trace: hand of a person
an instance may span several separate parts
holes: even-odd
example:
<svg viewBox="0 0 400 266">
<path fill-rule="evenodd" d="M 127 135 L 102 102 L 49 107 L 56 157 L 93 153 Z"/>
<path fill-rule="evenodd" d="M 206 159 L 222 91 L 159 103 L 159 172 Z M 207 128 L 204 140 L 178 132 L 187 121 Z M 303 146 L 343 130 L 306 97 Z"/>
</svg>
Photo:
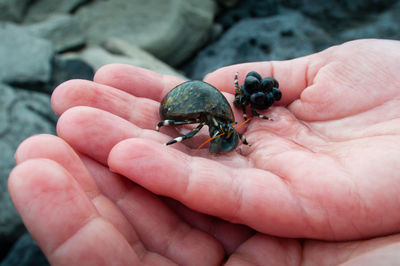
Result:
<svg viewBox="0 0 400 266">
<path fill-rule="evenodd" d="M 52 265 L 221 265 L 225 260 L 225 265 L 356 265 L 393 265 L 399 261 L 400 235 L 395 235 L 365 241 L 333 242 L 278 238 L 254 232 L 246 227 L 225 222 L 187 209 L 175 201 L 159 198 L 125 178 L 109 171 L 107 167 L 81 154 L 76 154 L 70 146 L 58 137 L 47 135 L 40 135 L 29 138 L 22 143 L 16 153 L 17 166 L 12 172 L 9 179 L 9 189 L 14 203 L 28 229 Z"/>
<path fill-rule="evenodd" d="M 284 96 L 280 103 L 286 107 L 275 107 L 267 112 L 275 121 L 252 120 L 242 131 L 251 143 L 252 147 L 239 147 L 237 152 L 215 156 L 204 150 L 193 156 L 193 150 L 202 140 L 194 140 L 168 147 L 161 145 L 179 133 L 169 128 L 159 133 L 153 130 L 158 120 L 158 103 L 166 93 L 182 80 L 127 66 L 113 65 L 105 67 L 97 73 L 94 82 L 76 80 L 60 85 L 53 97 L 53 107 L 58 114 L 63 114 L 58 123 L 58 132 L 77 152 L 61 139 L 45 135 L 32 137 L 22 144 L 15 155 L 18 165 L 10 175 L 9 188 L 11 196 L 27 227 L 53 264 L 88 263 L 99 265 L 112 263 L 129 264 L 219 264 L 224 256 L 230 256 L 227 265 L 238 263 L 280 265 L 290 262 L 317 265 L 371 261 L 383 262 L 382 257 L 396 260 L 399 239 L 397 235 L 365 241 L 335 243 L 281 239 L 254 232 L 247 227 L 236 225 L 197 212 L 211 214 L 229 221 L 243 223 L 263 232 L 281 236 L 310 237 L 325 239 L 349 239 L 383 234 L 398 231 L 397 199 L 399 126 L 397 109 L 399 80 L 396 74 L 396 64 L 399 60 L 399 42 L 366 40 L 335 47 L 318 54 L 290 61 L 238 65 L 222 69 L 208 76 L 206 80 L 225 92 L 228 99 L 233 101 L 233 76 L 237 70 L 241 81 L 248 71 L 255 70 L 265 76 L 272 75 L 279 79 Z M 191 210 L 173 200 L 155 197 L 149 191 L 175 199 L 189 206 Z M 239 121 L 242 115 L 236 111 L 235 116 Z M 109 171 L 108 166 L 114 171 L 124 176 Z"/>
<path fill-rule="evenodd" d="M 263 76 L 274 76 L 279 82 L 283 97 L 278 105 L 264 112 L 275 121 L 269 121 L 255 118 L 240 129 L 250 143 L 250 147 L 242 145 L 235 151 L 221 155 L 210 155 L 206 148 L 194 153 L 195 148 L 208 137 L 206 132 L 189 140 L 169 146 L 162 145 L 185 130 L 164 126 L 159 133 L 153 129 L 160 120 L 158 113 L 159 103 L 166 93 L 183 80 L 126 65 L 108 65 L 98 71 L 93 82 L 78 80 L 67 82 L 57 88 L 52 99 L 54 110 L 61 115 L 58 125 L 58 134 L 78 151 L 105 165 L 155 194 L 172 198 L 196 211 L 221 218 L 227 221 L 246 225 L 262 233 L 285 237 L 300 237 L 330 240 L 358 239 L 396 232 L 400 229 L 399 195 L 400 191 L 400 111 L 398 107 L 400 96 L 398 66 L 400 59 L 400 45 L 398 41 L 360 40 L 334 47 L 313 55 L 289 61 L 250 63 L 223 68 L 207 76 L 205 80 L 224 92 L 228 100 L 232 103 L 234 88 L 234 74 L 238 71 L 240 85 L 248 71 L 257 71 Z M 242 112 L 233 107 L 237 121 L 242 122 Z"/>
</svg>

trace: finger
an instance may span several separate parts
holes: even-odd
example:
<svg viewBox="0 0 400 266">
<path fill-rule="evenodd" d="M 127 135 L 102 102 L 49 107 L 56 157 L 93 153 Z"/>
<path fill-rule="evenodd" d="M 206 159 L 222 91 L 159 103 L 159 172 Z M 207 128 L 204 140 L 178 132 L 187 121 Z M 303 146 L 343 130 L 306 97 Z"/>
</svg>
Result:
<svg viewBox="0 0 400 266">
<path fill-rule="evenodd" d="M 183 219 L 193 227 L 197 228 L 205 232 L 210 235 L 214 236 L 223 246 L 227 254 L 228 255 L 232 254 L 239 246 L 254 234 L 254 230 L 250 229 L 249 227 L 237 224 L 230 223 L 212 216 L 206 215 L 192 210 L 183 205 L 175 200 L 169 198 L 165 198 L 164 202 L 171 208 Z"/>
<path fill-rule="evenodd" d="M 105 85 L 83 80 L 72 80 L 63 83 L 56 88 L 52 96 L 52 106 L 54 111 L 59 115 L 60 115 L 70 108 L 77 106 L 89 106 L 107 111 L 135 124 L 139 125 L 143 128 L 155 129 L 155 124 L 159 119 L 158 111 L 159 107 L 159 103 L 149 99 L 136 97 L 126 92 Z"/>
<path fill-rule="evenodd" d="M 256 234 L 241 245 L 229 259 L 226 263 L 227 266 L 232 265 L 300 265 L 302 261 L 302 247 L 298 241 L 290 239 L 281 239 L 261 234 Z"/>
<path fill-rule="evenodd" d="M 165 75 L 149 70 L 142 68 L 129 65 L 119 64 L 111 64 L 104 66 L 97 71 L 94 78 L 95 82 L 110 86 L 129 93 L 135 96 L 148 98 L 160 102 L 163 97 L 174 87 L 184 81 L 180 78 L 175 76 Z"/>
<path fill-rule="evenodd" d="M 160 132 L 153 130 L 142 129 L 119 117 L 101 110 L 87 107 L 74 107 L 63 114 L 58 121 L 57 126 L 57 134 L 66 141 L 76 150 L 106 165 L 109 152 L 113 146 L 122 140 L 134 137 L 138 137 L 150 139 L 160 143 L 165 143 L 176 137 L 184 134 L 176 132 L 175 127 L 167 127 Z M 209 137 L 206 130 L 198 133 L 195 138 L 191 138 L 183 143 L 177 143 L 173 145 L 173 148 L 192 154 L 197 146 Z M 208 152 L 204 151 L 205 156 L 211 156 Z"/>
<path fill-rule="evenodd" d="M 40 158 L 50 159 L 58 163 L 71 174 L 94 205 L 99 213 L 108 221 L 112 223 L 117 230 L 123 234 L 127 241 L 139 251 L 142 251 L 137 244 L 138 238 L 134 231 L 132 226 L 126 218 L 112 202 L 101 194 L 95 181 L 79 157 L 71 147 L 63 140 L 55 136 L 43 134 L 31 137 L 24 141 L 18 148 L 16 152 L 16 159 L 18 164 L 31 159 Z M 91 174 L 97 175 L 100 173 L 94 172 Z"/>
<path fill-rule="evenodd" d="M 239 85 L 243 84 L 245 77 L 249 72 L 254 71 L 258 72 L 263 77 L 275 77 L 279 83 L 279 87 L 282 92 L 282 99 L 277 103 L 283 105 L 287 105 L 300 98 L 302 91 L 313 83 L 313 80 L 321 63 L 317 63 L 315 59 L 319 55 L 317 54 L 291 60 L 283 61 L 270 61 L 239 64 L 221 68 L 207 75 L 204 80 L 212 84 L 220 90 L 226 92 L 233 94 L 235 90 L 234 85 L 234 79 L 236 71 L 238 74 Z"/>
<path fill-rule="evenodd" d="M 141 139 L 130 139 L 119 143 L 111 150 L 108 160 L 108 164 L 112 170 L 125 176 L 149 190 L 157 194 L 173 198 L 181 202 L 193 210 L 222 218 L 231 222 L 245 224 L 259 231 L 271 234 L 291 237 L 314 233 L 311 228 L 307 227 L 307 223 L 298 202 L 291 193 L 283 180 L 271 173 L 253 168 L 231 168 L 212 160 L 190 156 L 171 148 L 160 145 L 149 140 Z"/>
<path fill-rule="evenodd" d="M 117 116 L 111 114 L 107 112 L 92 108 L 86 107 L 75 107 L 70 109 L 61 116 L 57 124 L 57 134 L 71 145 L 76 150 L 102 163 L 106 164 L 109 151 L 114 145 L 120 141 L 128 138 L 142 136 L 163 143 L 167 142 L 170 138 L 154 130 L 144 130 Z"/>
<path fill-rule="evenodd" d="M 310 240 L 303 241 L 303 264 L 307 265 L 311 263 L 317 265 L 346 265 L 350 266 L 361 265 L 390 265 L 400 260 L 400 255 L 398 251 L 400 247 L 400 234 L 393 234 L 395 235 L 390 235 L 366 240 L 341 242 L 326 242 Z"/>
<path fill-rule="evenodd" d="M 128 102 L 124 98 L 131 99 L 122 93 L 122 103 L 115 103 L 116 108 L 109 109 L 107 105 L 102 106 L 101 102 L 106 101 L 107 103 L 111 97 L 107 94 L 116 94 L 111 92 L 105 92 L 104 96 L 100 91 L 106 87 L 99 86 L 103 84 L 126 92 L 137 97 L 143 97 L 151 99 L 156 102 L 160 102 L 167 93 L 176 86 L 185 81 L 180 78 L 173 76 L 160 74 L 143 68 L 121 64 L 112 64 L 101 67 L 96 73 L 94 80 L 97 85 L 91 85 L 95 87 L 98 86 L 97 93 L 89 93 L 97 96 L 97 105 L 91 104 L 83 104 L 105 110 L 124 118 L 144 128 L 152 128 L 147 124 L 141 122 L 160 121 L 158 114 L 159 105 L 144 99 L 143 100 L 135 98 L 132 103 Z M 85 93 L 90 92 L 84 91 L 82 86 L 77 86 L 73 83 L 66 83 L 59 86 L 56 91 L 65 91 L 65 93 L 60 93 L 59 97 L 53 96 L 55 103 L 58 98 L 65 104 L 66 98 L 68 100 L 70 94 L 76 91 L 77 95 L 81 96 Z M 232 106 L 233 100 L 232 92 L 223 94 Z M 237 109 L 233 108 L 235 115 L 238 119 L 239 123 L 243 121 L 241 114 Z M 75 102 L 78 97 L 74 97 L 68 106 L 76 106 Z M 119 110 L 129 110 L 127 115 Z M 135 118 L 136 114 L 140 118 Z M 238 131 L 242 132 L 243 128 Z M 106 99 L 102 100 L 103 97 Z"/>
<path fill-rule="evenodd" d="M 92 107 L 106 111 L 122 118 L 144 129 L 154 129 L 157 124 L 161 119 L 159 116 L 159 103 L 149 99 L 137 97 L 120 90 L 104 85 L 84 80 L 72 80 L 63 83 L 57 87 L 52 96 L 52 106 L 56 113 L 60 115 L 69 109 L 78 106 L 87 106 Z M 174 128 L 164 129 L 163 127 L 162 132 L 175 132 L 175 137 L 183 134 L 178 134 Z M 237 113 L 236 117 L 239 117 L 239 124 L 242 120 L 242 116 Z M 231 102 L 233 102 L 233 95 L 227 95 Z M 243 132 L 244 126 L 237 131 Z M 238 110 L 234 109 L 235 114 Z"/>
<path fill-rule="evenodd" d="M 52 135 L 42 134 L 40 135 L 32 136 L 21 143 L 15 153 L 15 157 L 17 164 L 21 163 L 27 160 L 37 158 L 46 158 L 57 162 L 61 165 L 74 177 L 81 187 L 87 194 L 91 198 L 98 196 L 99 192 L 97 186 L 87 170 L 77 155 L 70 146 L 61 139 Z"/>
<path fill-rule="evenodd" d="M 102 173 L 96 175 L 96 182 L 103 193 L 119 206 L 121 210 L 133 226 L 146 247 L 151 250 L 171 259 L 181 265 L 215 265 L 221 262 L 224 256 L 224 252 L 221 246 L 217 240 L 211 236 L 197 229 L 192 228 L 178 217 L 164 202 L 141 187 L 131 182 L 127 179 L 110 172 L 106 167 L 88 158 L 84 158 L 85 163 L 91 172 Z"/>
<path fill-rule="evenodd" d="M 397 66 L 399 59 L 398 53 L 399 49 L 399 41 L 371 39 L 352 41 L 336 46 L 327 49 L 320 53 L 313 64 L 314 65 L 322 62 L 323 67 L 319 66 L 318 73 L 314 79 L 314 85 L 307 88 L 301 95 L 301 101 L 296 101 L 290 108 L 298 117 L 312 121 L 331 120 L 356 115 L 392 102 L 397 98 L 399 94 L 398 85 L 399 83 Z M 356 99 L 357 104 L 354 104 Z"/>
<path fill-rule="evenodd" d="M 119 231 L 123 233 L 138 254 L 147 254 L 143 246 L 139 243 L 139 239 L 145 242 L 146 247 L 157 252 L 164 252 L 165 256 L 183 264 L 187 264 L 189 258 L 194 259 L 200 249 L 198 243 L 204 243 L 205 250 L 199 254 L 209 254 L 212 261 L 220 261 L 223 253 L 216 240 L 197 230 L 192 230 L 163 205 L 161 201 L 139 187 L 131 183 L 127 183 L 117 175 L 109 172 L 107 168 L 85 157 L 85 164 L 90 166 L 91 171 L 102 191 L 108 198 L 106 198 L 97 191 L 97 195 L 92 195 L 92 200 L 102 216 L 113 223 Z M 48 135 L 40 135 L 26 140 L 18 150 L 19 162 L 37 157 L 42 158 L 50 157 L 58 160 L 78 175 L 84 176 L 89 174 L 80 159 L 64 141 L 54 136 Z M 139 234 L 139 238 L 134 232 L 132 224 Z M 140 232 L 151 232 L 149 236 Z M 51 149 L 43 148 L 47 144 Z M 189 249 L 194 247 L 194 252 Z M 198 244 L 193 245 L 190 241 Z M 114 203 L 110 202 L 109 197 Z"/>
<path fill-rule="evenodd" d="M 45 159 L 32 159 L 20 164 L 11 172 L 9 179 L 9 189 L 12 199 L 26 226 L 45 254 L 51 264 L 86 265 L 114 264 L 118 262 L 124 265 L 137 265 L 139 260 L 128 243 L 115 227 L 101 217 L 94 206 L 85 193 L 71 175 L 56 162 Z"/>
</svg>

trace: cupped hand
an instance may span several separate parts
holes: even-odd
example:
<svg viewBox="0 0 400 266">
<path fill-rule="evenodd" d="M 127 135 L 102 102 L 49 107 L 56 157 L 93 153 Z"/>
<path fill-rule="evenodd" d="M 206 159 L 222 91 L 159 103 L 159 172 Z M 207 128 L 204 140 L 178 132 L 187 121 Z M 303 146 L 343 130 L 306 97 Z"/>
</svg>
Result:
<svg viewBox="0 0 400 266">
<path fill-rule="evenodd" d="M 283 96 L 280 105 L 265 112 L 275 121 L 255 119 L 240 129 L 251 143 L 251 147 L 240 146 L 236 151 L 223 155 L 209 155 L 206 149 L 193 154 L 194 150 L 206 137 L 204 133 L 192 140 L 166 147 L 161 144 L 182 133 L 171 128 L 155 132 L 154 127 L 159 120 L 158 113 L 159 101 L 180 79 L 124 65 L 109 65 L 97 72 L 94 82 L 78 80 L 66 82 L 56 89 L 52 101 L 54 110 L 61 115 L 57 130 L 62 139 L 47 135 L 35 136 L 22 143 L 16 154 L 17 166 L 10 175 L 9 184 L 10 194 L 28 229 L 53 264 L 149 264 L 164 265 L 173 263 L 209 265 L 218 264 L 227 256 L 227 265 L 276 264 L 332 265 L 345 262 L 354 265 L 385 259 L 395 261 L 400 239 L 397 235 L 370 240 L 332 243 L 316 241 L 278 238 L 266 235 L 328 239 L 352 239 L 398 232 L 398 178 L 399 110 L 396 105 L 399 100 L 399 79 L 396 75 L 400 46 L 396 41 L 364 40 L 345 44 L 307 57 L 281 62 L 243 64 L 221 69 L 207 76 L 205 80 L 220 88 L 232 102 L 234 72 L 239 72 L 240 81 L 251 70 L 279 79 Z M 235 117 L 240 121 L 241 113 L 235 109 Z M 152 192 L 169 198 L 154 196 Z M 249 227 L 260 231 L 255 234 Z M 230 222 L 246 224 L 241 226 Z"/>
<path fill-rule="evenodd" d="M 125 178 L 109 171 L 107 167 L 84 155 L 78 154 L 60 138 L 49 135 L 38 135 L 25 140 L 16 151 L 17 166 L 9 176 L 9 190 L 15 205 L 28 229 L 52 265 L 222 265 L 311 265 L 388 265 L 399 261 L 400 235 L 394 235 L 365 241 L 333 242 L 278 238 L 255 232 L 243 226 L 228 223 L 187 209 L 176 201 L 159 198 Z"/>
<path fill-rule="evenodd" d="M 94 82 L 78 80 L 67 82 L 58 87 L 52 98 L 54 110 L 62 115 L 57 126 L 58 134 L 79 152 L 105 165 L 155 194 L 175 199 L 195 211 L 218 217 L 229 222 L 244 224 L 262 233 L 286 237 L 300 237 L 333 240 L 356 239 L 397 232 L 400 219 L 398 195 L 400 191 L 400 109 L 398 105 L 400 97 L 398 66 L 400 59 L 400 45 L 398 41 L 361 40 L 334 47 L 313 55 L 289 61 L 241 64 L 221 69 L 207 76 L 205 80 L 224 92 L 229 101 L 233 100 L 233 81 L 235 72 L 239 72 L 239 84 L 249 71 L 257 71 L 263 76 L 274 76 L 279 82 L 283 97 L 279 105 L 264 112 L 275 121 L 267 121 L 255 118 L 241 128 L 251 147 L 241 146 L 234 152 L 217 156 L 209 154 L 205 148 L 194 154 L 195 148 L 207 137 L 203 134 L 183 143 L 166 146 L 162 144 L 185 131 L 167 128 L 157 132 L 153 129 L 160 120 L 158 114 L 159 102 L 167 92 L 183 80 L 128 66 L 111 64 L 97 71 Z M 235 109 L 235 118 L 241 122 L 241 112 Z"/>
<path fill-rule="evenodd" d="M 241 243 L 252 235 L 252 230 L 238 225 L 231 225 L 223 221 L 219 222 L 209 217 L 197 215 L 196 228 L 179 216 L 195 216 L 172 201 L 164 201 L 123 177 L 111 172 L 108 168 L 86 156 L 77 153 L 64 141 L 56 136 L 46 135 L 38 135 L 25 140 L 15 154 L 17 165 L 10 175 L 9 182 L 10 195 L 27 228 L 52 265 L 219 265 L 227 252 L 231 252 Z M 169 206 L 174 206 L 175 213 Z"/>
</svg>

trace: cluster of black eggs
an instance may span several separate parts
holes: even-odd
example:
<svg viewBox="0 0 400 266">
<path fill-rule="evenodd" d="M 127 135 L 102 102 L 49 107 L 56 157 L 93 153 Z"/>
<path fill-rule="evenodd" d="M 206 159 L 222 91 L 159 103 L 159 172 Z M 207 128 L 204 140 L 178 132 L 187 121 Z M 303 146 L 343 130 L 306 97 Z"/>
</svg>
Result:
<svg viewBox="0 0 400 266">
<path fill-rule="evenodd" d="M 247 118 L 245 109 L 249 104 L 253 115 L 261 118 L 268 119 L 268 117 L 258 114 L 255 109 L 263 110 L 268 108 L 273 105 L 274 102 L 280 100 L 282 96 L 281 92 L 279 89 L 279 84 L 275 78 L 269 77 L 263 78 L 255 71 L 248 73 L 242 86 L 238 86 L 237 77 L 236 75 L 235 80 L 235 98 L 234 103 L 235 107 L 243 109 L 243 114 L 245 119 Z"/>
<path fill-rule="evenodd" d="M 197 134 L 204 125 L 209 126 L 210 140 L 210 144 L 209 151 L 213 153 L 223 153 L 231 151 L 236 148 L 240 139 L 244 144 L 248 144 L 243 135 L 237 132 L 232 125 L 236 123 L 229 103 L 219 90 L 207 83 L 202 81 L 187 81 L 175 87 L 165 96 L 161 102 L 159 111 L 162 121 L 157 124 L 156 131 L 162 126 L 171 125 L 181 125 L 198 123 L 197 127 L 185 135 L 177 137 L 166 143 L 168 145 L 190 138 Z M 279 101 L 282 96 L 278 82 L 272 77 L 263 78 L 256 72 L 249 72 L 246 77 L 243 85 L 239 86 L 236 73 L 234 81 L 235 87 L 235 95 L 234 106 L 238 108 L 242 109 L 245 120 L 247 120 L 246 109 L 249 105 L 253 115 L 265 119 L 272 120 L 266 116 L 259 114 L 256 109 L 264 110 L 270 107 L 275 101 Z"/>
</svg>

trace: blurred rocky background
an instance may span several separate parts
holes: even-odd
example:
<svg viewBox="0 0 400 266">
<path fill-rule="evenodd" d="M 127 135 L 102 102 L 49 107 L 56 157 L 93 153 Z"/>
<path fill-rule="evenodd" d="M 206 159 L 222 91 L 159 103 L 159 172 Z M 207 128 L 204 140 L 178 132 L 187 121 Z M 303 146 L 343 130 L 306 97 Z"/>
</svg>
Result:
<svg viewBox="0 0 400 266">
<path fill-rule="evenodd" d="M 377 38 L 400 39 L 400 0 L 200 0 L 0 0 L 0 223 L 0 265 L 44 265 L 48 264 L 35 243 L 25 229 L 11 202 L 7 189 L 7 177 L 14 164 L 13 154 L 19 143 L 31 135 L 41 133 L 54 133 L 57 118 L 50 108 L 50 96 L 54 88 L 63 81 L 74 78 L 92 79 L 94 72 L 102 65 L 116 62 L 130 64 L 192 79 L 200 79 L 207 73 L 225 65 L 251 61 L 282 60 L 306 55 L 352 39 L 365 38 Z"/>
</svg>

